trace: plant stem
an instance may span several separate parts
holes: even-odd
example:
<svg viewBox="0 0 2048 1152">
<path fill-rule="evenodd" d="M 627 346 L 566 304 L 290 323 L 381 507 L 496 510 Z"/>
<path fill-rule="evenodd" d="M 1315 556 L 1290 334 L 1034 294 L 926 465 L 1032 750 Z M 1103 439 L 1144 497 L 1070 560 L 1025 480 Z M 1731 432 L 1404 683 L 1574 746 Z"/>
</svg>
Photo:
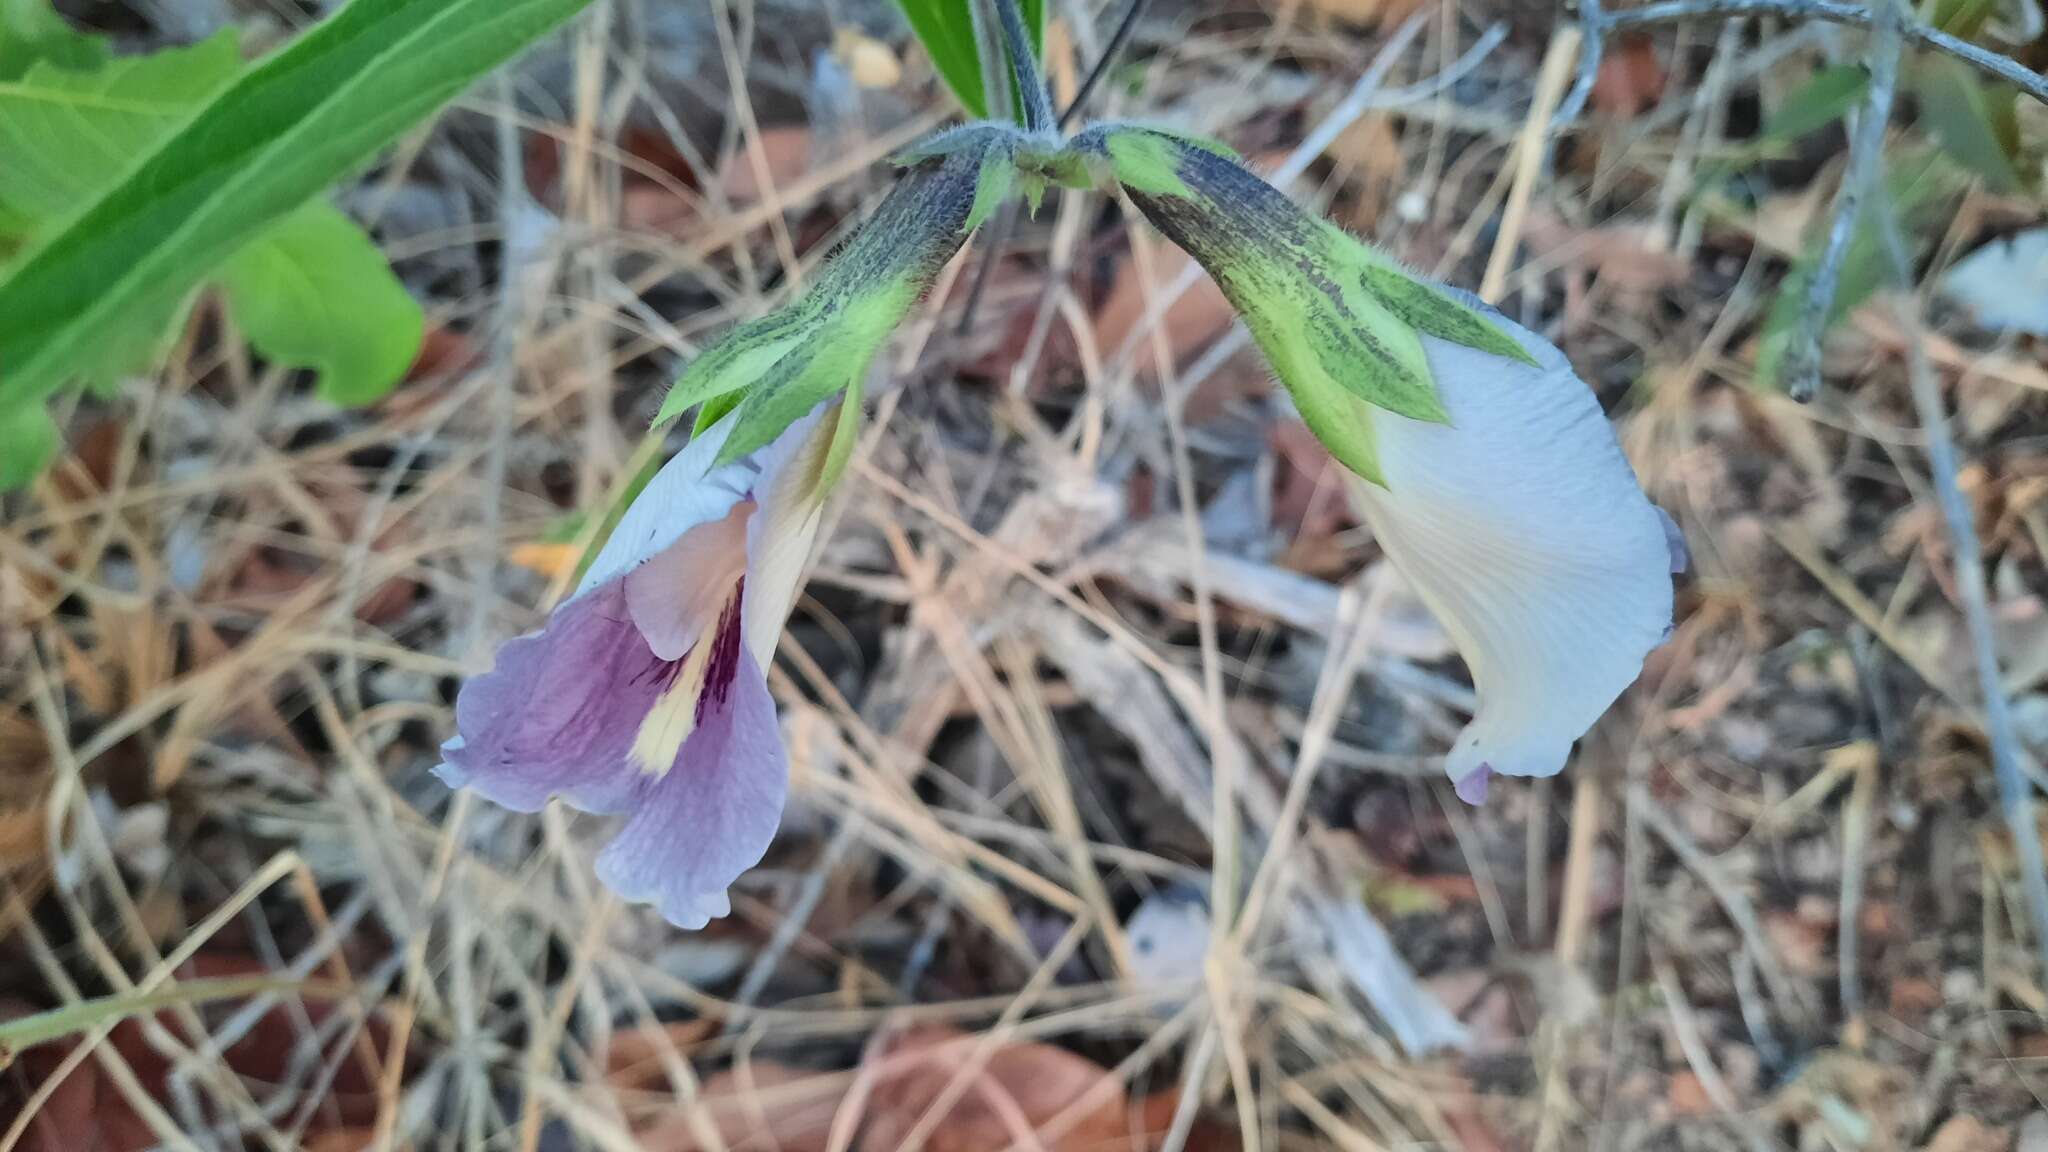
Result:
<svg viewBox="0 0 2048 1152">
<path fill-rule="evenodd" d="M 994 0 L 1001 21 L 1002 37 L 1019 98 L 1024 127 L 1033 132 L 1049 132 L 1054 129 L 1055 121 L 1048 92 L 1039 70 L 1028 31 L 1025 26 L 1017 0 Z"/>
<path fill-rule="evenodd" d="M 2031 784 L 2020 763 L 2020 745 L 1999 667 L 1997 646 L 1972 505 L 1960 489 L 1957 449 L 1938 384 L 1923 347 L 1918 301 L 1911 291 L 1911 262 L 1894 213 L 1879 188 L 1874 219 L 1890 263 L 1898 314 L 1905 339 L 1910 391 L 1925 437 L 1931 478 L 1950 537 L 1955 582 L 1971 644 L 1983 702 L 1984 724 L 2003 816 L 2014 843 L 2016 869 L 2034 934 L 2039 979 L 2048 984 L 2048 870 L 2037 825 Z"/>
<path fill-rule="evenodd" d="M 1821 340 L 1830 320 L 1842 266 L 1856 230 L 1861 207 L 1882 177 L 1881 155 L 1895 97 L 1902 45 L 1901 33 L 1905 18 L 1897 6 L 1902 0 L 1878 0 L 1880 5 L 1867 58 L 1870 77 L 1868 91 L 1853 130 L 1848 161 L 1833 208 L 1833 217 L 1824 248 L 1810 280 L 1780 371 L 1791 399 L 1804 403 L 1817 392 L 1821 365 Z"/>
<path fill-rule="evenodd" d="M 1062 129 L 1069 126 L 1099 85 L 1106 77 L 1134 32 L 1136 24 L 1146 5 L 1146 0 L 1130 0 L 1124 15 L 1093 66 L 1080 84 L 1073 98 L 1058 117 L 1057 126 Z"/>
<path fill-rule="evenodd" d="M 1871 8 L 1838 0 L 1662 0 L 1641 7 L 1605 13 L 1598 26 L 1603 35 L 1616 29 L 1714 17 L 1749 16 L 1773 16 L 1796 20 L 1808 19 L 1860 26 L 1872 26 L 1875 17 Z M 2048 77 L 2029 69 L 2013 59 L 1909 19 L 1904 21 L 1900 30 L 1907 41 L 1954 57 L 2020 88 L 2035 99 L 2048 104 Z"/>
</svg>

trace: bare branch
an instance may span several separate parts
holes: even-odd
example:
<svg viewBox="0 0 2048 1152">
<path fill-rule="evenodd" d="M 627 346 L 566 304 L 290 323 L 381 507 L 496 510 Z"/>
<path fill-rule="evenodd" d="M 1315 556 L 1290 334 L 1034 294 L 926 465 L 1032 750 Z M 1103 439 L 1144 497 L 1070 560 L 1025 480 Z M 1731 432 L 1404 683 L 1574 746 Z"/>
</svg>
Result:
<svg viewBox="0 0 2048 1152">
<path fill-rule="evenodd" d="M 1577 76 L 1573 86 L 1564 99 L 1552 120 L 1553 129 L 1575 122 L 1584 109 L 1595 85 L 1603 57 L 1605 32 L 1608 26 L 1599 0 L 1579 0 L 1578 19 L 1582 32 Z"/>
<path fill-rule="evenodd" d="M 2048 870 L 2036 824 L 2032 787 L 2019 761 L 2022 755 L 1998 661 L 1998 654 L 1972 506 L 1960 490 L 1957 450 L 1939 387 L 1923 346 L 1918 302 L 1911 290 L 1913 270 L 1896 217 L 1879 189 L 1874 218 L 1896 282 L 1894 299 L 1905 340 L 1911 396 L 1924 433 L 1932 481 L 1950 538 L 1957 592 L 1961 601 L 1983 698 L 1983 716 L 2003 815 L 2014 843 L 2019 877 L 2034 932 L 2040 979 L 2048 984 Z"/>
<path fill-rule="evenodd" d="M 1895 98 L 1904 18 L 1897 0 L 1880 0 L 1881 8 L 1867 59 L 1870 81 L 1863 107 L 1858 111 L 1848 161 L 1835 201 L 1827 242 L 1807 284 L 1805 298 L 1782 361 L 1781 376 L 1792 399 L 1805 403 L 1815 394 L 1819 382 L 1822 339 L 1836 295 L 1842 265 L 1853 238 L 1860 212 L 1882 174 L 1881 153 Z"/>
<path fill-rule="evenodd" d="M 1647 6 L 1605 14 L 1598 26 L 1603 35 L 1618 29 L 1716 17 L 1773 16 L 1796 20 L 1819 20 L 1856 26 L 1874 26 L 1873 9 L 1839 0 L 1664 0 Z M 1909 19 L 1900 27 L 1903 38 L 1916 45 L 1947 54 L 2014 85 L 2043 103 L 2048 103 L 2048 76 L 2031 70 L 2015 60 Z"/>
<path fill-rule="evenodd" d="M 1146 0 L 1129 0 L 1125 13 L 1093 66 L 1082 81 L 1072 99 L 1058 117 L 1057 126 L 1063 130 L 1069 126 L 1113 66 L 1135 30 L 1136 24 L 1146 5 Z"/>
</svg>

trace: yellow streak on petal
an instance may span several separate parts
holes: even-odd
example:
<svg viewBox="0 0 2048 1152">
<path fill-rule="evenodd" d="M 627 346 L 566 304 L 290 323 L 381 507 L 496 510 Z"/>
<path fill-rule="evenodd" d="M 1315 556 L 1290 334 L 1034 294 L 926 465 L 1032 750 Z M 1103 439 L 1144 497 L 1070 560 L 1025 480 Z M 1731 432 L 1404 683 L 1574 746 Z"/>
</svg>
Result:
<svg viewBox="0 0 2048 1152">
<path fill-rule="evenodd" d="M 672 768 L 683 745 L 696 726 L 698 702 L 704 688 L 710 654 L 715 646 L 715 638 L 708 629 L 687 653 L 673 683 L 658 698 L 639 728 L 628 756 L 642 772 L 659 779 Z"/>
</svg>

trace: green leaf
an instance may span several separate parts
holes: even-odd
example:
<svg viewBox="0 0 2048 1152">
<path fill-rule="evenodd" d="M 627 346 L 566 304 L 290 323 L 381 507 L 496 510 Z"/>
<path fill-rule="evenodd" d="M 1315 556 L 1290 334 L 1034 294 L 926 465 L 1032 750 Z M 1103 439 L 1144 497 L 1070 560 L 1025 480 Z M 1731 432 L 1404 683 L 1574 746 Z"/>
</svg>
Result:
<svg viewBox="0 0 2048 1152">
<path fill-rule="evenodd" d="M 1761 131 L 1762 138 L 1775 142 L 1786 143 L 1838 121 L 1863 100 L 1869 86 L 1869 74 L 1861 65 L 1847 64 L 1820 70 L 1784 100 L 1766 119 Z"/>
<path fill-rule="evenodd" d="M 1945 56 L 1931 56 L 1917 61 L 1908 73 L 1910 84 L 1919 101 L 1920 114 L 1942 146 L 1962 165 L 1984 179 L 1987 188 L 2000 194 L 2021 191 L 2022 181 L 2016 161 L 2020 146 L 2016 104 L 2018 91 L 2010 85 L 1983 80 L 1967 63 Z"/>
<path fill-rule="evenodd" d="M 55 459 L 62 445 L 61 433 L 43 405 L 38 404 L 0 412 L 0 492 L 25 487 Z"/>
<path fill-rule="evenodd" d="M 905 15 L 940 75 L 972 118 L 985 119 L 989 113 L 977 30 L 968 0 L 897 0 Z"/>
<path fill-rule="evenodd" d="M 203 100 L 230 82 L 241 63 L 233 32 L 224 32 L 193 46 L 115 60 L 91 72 L 70 71 L 39 62 L 15 83 L 0 85 L 0 153 L 10 161 L 0 167 L 0 210 L 29 225 L 28 235 L 49 231 L 114 186 L 122 174 L 194 113 Z"/>
<path fill-rule="evenodd" d="M 253 976 L 190 980 L 160 990 L 103 997 L 0 1022 L 0 1068 L 11 1062 L 22 1050 L 172 1006 L 201 1004 L 230 999 L 243 999 L 268 993 L 335 994 L 338 990 L 292 977 Z"/>
<path fill-rule="evenodd" d="M 241 74 L 96 201 L 22 255 L 0 287 L 0 411 L 40 401 L 72 376 L 103 334 L 158 306 L 166 295 L 182 295 L 247 243 L 283 220 L 332 182 L 368 163 L 381 148 L 440 108 L 479 76 L 502 63 L 585 7 L 590 0 L 355 0 L 282 50 Z"/>
<path fill-rule="evenodd" d="M 44 60 L 61 68 L 92 71 L 106 61 L 109 51 L 101 38 L 75 31 L 47 0 L 0 0 L 0 82 L 18 80 L 36 63 Z"/>
<path fill-rule="evenodd" d="M 1931 26 L 1941 31 L 1965 40 L 1975 37 L 1998 8 L 1999 0 L 1936 0 Z"/>
<path fill-rule="evenodd" d="M 347 216 L 318 200 L 310 202 L 229 259 L 218 272 L 236 322 L 254 347 L 272 362 L 317 371 L 321 397 L 341 405 L 361 405 L 382 397 L 406 373 L 419 349 L 425 327 L 422 309 L 392 272 L 374 243 Z"/>
<path fill-rule="evenodd" d="M 990 115 L 979 36 L 972 5 L 979 0 L 898 0 L 899 5 L 940 75 L 972 118 L 985 119 Z M 1045 20 L 1044 0 L 1020 0 L 1020 11 L 1033 40 L 1033 53 L 1042 57 Z"/>
</svg>

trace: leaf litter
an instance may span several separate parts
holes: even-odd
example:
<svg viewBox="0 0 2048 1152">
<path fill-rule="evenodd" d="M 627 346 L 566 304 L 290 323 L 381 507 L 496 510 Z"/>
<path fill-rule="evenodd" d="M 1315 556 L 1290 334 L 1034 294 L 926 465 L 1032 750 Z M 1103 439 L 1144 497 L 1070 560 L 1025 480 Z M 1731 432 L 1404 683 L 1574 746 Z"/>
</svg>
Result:
<svg viewBox="0 0 2048 1152">
<path fill-rule="evenodd" d="M 151 1146 L 714 1148 L 1456 1147 L 2015 1149 L 2047 1132 L 2048 1011 L 1964 673 L 1969 663 L 1904 382 L 1903 341 L 1880 308 L 1853 314 L 1829 339 L 1830 390 L 1801 409 L 1755 386 L 1759 335 L 1833 172 L 1777 158 L 1746 170 L 1746 205 L 1699 163 L 1704 190 L 1668 189 L 1681 152 L 1743 154 L 1777 105 L 1829 63 L 1813 52 L 1697 100 L 1710 59 L 1700 38 L 1632 38 L 1603 73 L 1597 117 L 1535 189 L 1508 312 L 1554 331 L 1606 403 L 1652 496 L 1679 516 L 1699 564 L 1671 641 L 1561 779 L 1458 809 L 1436 766 L 1471 697 L 1442 632 L 1397 581 L 1257 366 L 1186 382 L 1230 336 L 1195 288 L 1151 337 L 1177 254 L 1131 259 L 1128 222 L 1100 199 L 1068 198 L 1024 223 L 964 338 L 972 252 L 941 281 L 920 337 L 885 353 L 870 430 L 775 671 L 799 800 L 731 919 L 682 937 L 594 891 L 588 817 L 522 817 L 455 802 L 429 778 L 457 677 L 489 643 L 526 628 L 575 563 L 562 530 L 631 473 L 627 450 L 680 365 L 708 335 L 762 312 L 886 188 L 885 147 L 949 113 L 920 51 L 890 11 L 762 7 L 722 42 L 709 5 L 677 8 L 678 29 L 595 24 L 523 65 L 520 84 L 551 99 L 513 111 L 479 94 L 340 201 L 355 207 L 401 186 L 457 228 L 409 237 L 395 268 L 428 314 L 429 354 L 393 397 L 354 413 L 319 404 L 307 377 L 250 357 L 204 302 L 159 370 L 58 410 L 70 453 L 29 495 L 8 498 L 0 567 L 0 985 L 14 1015 L 257 973 L 281 984 L 241 1002 L 162 1006 L 28 1050 L 0 1076 L 1 1148 L 118 1150 Z M 1958 411 L 2017 714 L 2047 716 L 2048 461 L 2038 341 L 1975 285 L 2040 234 L 2040 202 L 1964 179 L 1918 248 L 1956 306 L 1924 338 Z M 1412 264 L 1478 283 L 1548 19 L 1438 98 L 1377 110 L 1295 189 Z M 1213 4 L 1147 16 L 1109 112 L 1181 122 L 1255 156 L 1288 156 L 1410 8 L 1343 2 L 1256 14 Z M 1214 756 L 1237 757 L 1249 863 L 1286 851 L 1260 930 L 1220 942 L 1207 924 Z M 500 268 L 497 120 L 511 116 L 540 238 L 525 269 Z M 1164 403 L 1184 404 L 1207 543 L 1188 548 L 1165 436 Z M 1218 604 L 1225 714 L 1206 711 L 1194 565 Z M 1420 79 L 1477 33 L 1432 19 L 1396 75 Z M 853 110 L 804 105 L 819 60 L 854 70 Z M 1299 828 L 1277 823 L 1294 772 L 1315 772 Z M 700 66 L 733 83 L 685 90 L 660 80 Z M 1907 140 L 1960 129 L 1906 119 Z"/>
</svg>

